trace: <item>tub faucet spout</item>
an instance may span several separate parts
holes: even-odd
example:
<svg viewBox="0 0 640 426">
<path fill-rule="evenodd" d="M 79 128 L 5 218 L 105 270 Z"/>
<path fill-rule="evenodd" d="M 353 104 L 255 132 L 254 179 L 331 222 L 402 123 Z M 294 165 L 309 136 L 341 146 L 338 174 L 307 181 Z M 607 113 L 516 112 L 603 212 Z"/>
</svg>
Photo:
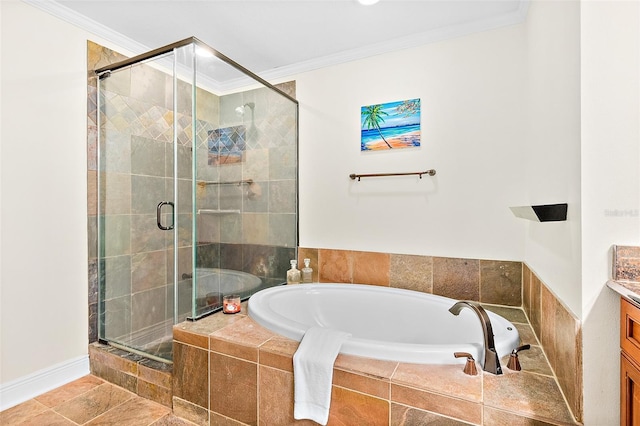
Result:
<svg viewBox="0 0 640 426">
<path fill-rule="evenodd" d="M 459 315 L 460 311 L 465 307 L 471 309 L 477 316 L 481 324 L 484 336 L 484 350 L 485 352 L 483 370 L 497 375 L 502 374 L 502 371 L 497 353 L 495 349 L 493 329 L 488 315 L 482 306 L 475 302 L 467 301 L 459 301 L 452 306 L 449 310 L 453 315 Z"/>
</svg>

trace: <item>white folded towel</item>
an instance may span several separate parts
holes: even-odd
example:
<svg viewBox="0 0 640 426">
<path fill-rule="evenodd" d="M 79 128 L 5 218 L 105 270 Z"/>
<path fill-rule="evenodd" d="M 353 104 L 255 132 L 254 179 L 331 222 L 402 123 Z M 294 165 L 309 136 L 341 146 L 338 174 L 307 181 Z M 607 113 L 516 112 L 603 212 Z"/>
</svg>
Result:
<svg viewBox="0 0 640 426">
<path fill-rule="evenodd" d="M 294 369 L 294 419 L 310 419 L 325 426 L 328 422 L 333 370 L 333 366 L 342 344 L 351 334 L 344 332 L 321 327 L 311 327 L 306 332 L 298 348 L 293 357 Z"/>
</svg>

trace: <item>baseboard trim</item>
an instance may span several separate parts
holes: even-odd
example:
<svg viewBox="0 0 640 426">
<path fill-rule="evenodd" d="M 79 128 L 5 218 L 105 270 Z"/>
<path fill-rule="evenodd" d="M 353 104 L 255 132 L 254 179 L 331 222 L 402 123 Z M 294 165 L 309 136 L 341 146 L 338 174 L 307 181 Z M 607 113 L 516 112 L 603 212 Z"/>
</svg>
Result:
<svg viewBox="0 0 640 426">
<path fill-rule="evenodd" d="M 0 411 L 5 410 L 42 394 L 86 375 L 90 373 L 89 358 L 88 354 L 83 356 L 49 367 L 23 377 L 4 384 L 0 384 Z"/>
</svg>

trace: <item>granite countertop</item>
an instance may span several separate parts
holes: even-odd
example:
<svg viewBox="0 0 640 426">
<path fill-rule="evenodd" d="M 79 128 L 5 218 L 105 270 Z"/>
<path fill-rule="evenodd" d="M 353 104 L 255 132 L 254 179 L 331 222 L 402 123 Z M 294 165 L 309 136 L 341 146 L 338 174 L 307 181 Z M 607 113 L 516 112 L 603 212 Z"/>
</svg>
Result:
<svg viewBox="0 0 640 426">
<path fill-rule="evenodd" d="M 619 281 L 609 280 L 607 282 L 607 286 L 625 298 L 640 305 L 640 282 L 634 281 Z"/>
<path fill-rule="evenodd" d="M 640 305 L 640 247 L 636 246 L 625 246 L 615 245 L 612 247 L 613 261 L 612 279 L 607 282 L 607 286 L 619 294 L 623 297 Z"/>
</svg>

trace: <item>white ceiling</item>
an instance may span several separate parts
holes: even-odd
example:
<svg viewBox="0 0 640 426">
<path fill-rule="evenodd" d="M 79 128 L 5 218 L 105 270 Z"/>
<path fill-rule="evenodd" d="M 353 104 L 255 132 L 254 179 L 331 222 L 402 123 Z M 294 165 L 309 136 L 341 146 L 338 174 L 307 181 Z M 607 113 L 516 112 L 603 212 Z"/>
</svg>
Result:
<svg viewBox="0 0 640 426">
<path fill-rule="evenodd" d="M 382 0 L 373 6 L 362 6 L 354 0 L 88 0 L 22 0 L 90 31 L 136 54 L 194 36 L 265 79 L 275 78 L 401 49 L 521 22 L 526 18 L 529 0 Z"/>
</svg>

